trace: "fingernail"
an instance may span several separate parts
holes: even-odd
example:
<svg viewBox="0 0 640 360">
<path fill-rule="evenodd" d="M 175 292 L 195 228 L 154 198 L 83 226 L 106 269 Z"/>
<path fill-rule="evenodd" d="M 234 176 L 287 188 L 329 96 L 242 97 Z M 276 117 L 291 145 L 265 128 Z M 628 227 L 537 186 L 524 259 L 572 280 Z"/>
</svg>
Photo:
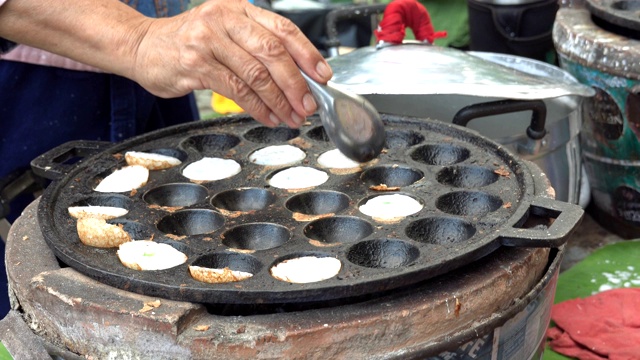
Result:
<svg viewBox="0 0 640 360">
<path fill-rule="evenodd" d="M 273 126 L 275 126 L 279 125 L 281 121 L 280 120 L 274 113 L 270 113 L 269 118 L 269 119 L 273 124 Z"/>
<path fill-rule="evenodd" d="M 332 71 L 331 69 L 326 62 L 322 61 L 319 61 L 316 67 L 316 72 L 320 75 L 325 78 L 331 78 L 332 76 Z"/>
<path fill-rule="evenodd" d="M 317 108 L 317 106 L 315 100 L 311 94 L 309 93 L 308 93 L 304 95 L 303 100 L 303 104 L 305 111 L 309 114 L 313 113 Z"/>
<path fill-rule="evenodd" d="M 294 123 L 299 126 L 304 122 L 304 118 L 303 118 L 298 114 L 294 111 L 292 111 L 291 117 Z"/>
</svg>

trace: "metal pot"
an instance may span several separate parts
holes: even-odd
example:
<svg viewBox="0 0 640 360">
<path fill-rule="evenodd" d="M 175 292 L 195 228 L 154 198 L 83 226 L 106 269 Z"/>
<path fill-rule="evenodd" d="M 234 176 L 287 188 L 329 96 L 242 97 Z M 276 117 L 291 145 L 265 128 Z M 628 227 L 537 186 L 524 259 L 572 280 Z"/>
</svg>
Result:
<svg viewBox="0 0 640 360">
<path fill-rule="evenodd" d="M 450 48 L 406 43 L 402 45 L 378 49 L 371 47 L 358 49 L 348 54 L 329 59 L 335 75 L 331 82 L 336 86 L 365 96 L 380 112 L 432 118 L 452 123 L 460 111 L 467 106 L 504 100 L 542 101 L 546 109 L 545 135 L 540 138 L 528 136 L 525 131 L 532 119 L 529 112 L 496 109 L 490 116 L 474 119 L 467 126 L 506 146 L 510 151 L 523 158 L 534 162 L 544 171 L 555 189 L 557 199 L 586 206 L 589 198 L 588 184 L 583 176 L 578 137 L 581 123 L 580 104 L 583 98 L 593 96 L 593 90 L 581 84 L 568 73 L 552 65 L 531 59 L 510 55 L 480 52 L 465 52 Z"/>
</svg>

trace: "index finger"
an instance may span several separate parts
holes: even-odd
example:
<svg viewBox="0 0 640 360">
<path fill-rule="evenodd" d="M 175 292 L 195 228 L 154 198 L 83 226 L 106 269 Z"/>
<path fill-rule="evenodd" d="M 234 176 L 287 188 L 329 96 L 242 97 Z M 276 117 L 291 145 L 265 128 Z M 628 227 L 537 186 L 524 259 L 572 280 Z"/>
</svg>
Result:
<svg viewBox="0 0 640 360">
<path fill-rule="evenodd" d="M 287 19 L 279 15 L 258 7 L 248 7 L 248 16 L 266 29 L 270 31 L 280 39 L 293 59 L 301 69 L 315 80 L 322 83 L 328 82 L 331 78 L 333 74 L 330 67 L 322 55 L 311 42 L 297 26 Z"/>
</svg>

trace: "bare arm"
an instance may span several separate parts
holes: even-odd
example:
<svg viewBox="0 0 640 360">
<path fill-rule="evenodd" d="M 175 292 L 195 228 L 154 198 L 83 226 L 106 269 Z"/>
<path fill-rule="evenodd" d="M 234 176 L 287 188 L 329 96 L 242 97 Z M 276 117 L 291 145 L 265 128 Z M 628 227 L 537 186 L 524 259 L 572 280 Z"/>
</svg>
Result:
<svg viewBox="0 0 640 360">
<path fill-rule="evenodd" d="M 211 89 L 234 100 L 259 121 L 271 126 L 283 122 L 294 127 L 299 126 L 303 119 L 315 111 L 316 106 L 303 79 L 298 72 L 298 66 L 319 82 L 326 83 L 332 75 L 331 70 L 321 55 L 292 22 L 278 15 L 251 5 L 245 0 L 211 0 L 187 12 L 170 18 L 156 19 L 148 18 L 117 0 L 8 0 L 0 9 L 0 36 L 21 43 L 41 48 L 134 80 L 154 94 L 165 97 L 180 96 L 197 89 Z"/>
</svg>

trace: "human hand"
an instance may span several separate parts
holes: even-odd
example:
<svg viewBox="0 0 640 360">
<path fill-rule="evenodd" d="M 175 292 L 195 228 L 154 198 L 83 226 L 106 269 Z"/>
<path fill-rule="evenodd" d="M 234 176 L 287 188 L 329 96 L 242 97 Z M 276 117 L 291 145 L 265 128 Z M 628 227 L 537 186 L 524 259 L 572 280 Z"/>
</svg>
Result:
<svg viewBox="0 0 640 360">
<path fill-rule="evenodd" d="M 127 76 L 132 78 L 155 95 L 166 97 L 180 96 L 197 89 L 210 89 L 233 100 L 258 121 L 269 126 L 277 126 L 281 121 L 292 127 L 299 127 L 306 117 L 313 113 L 317 106 L 304 80 L 299 72 L 299 68 L 321 83 L 325 83 L 332 77 L 332 71 L 322 56 L 298 28 L 289 20 L 276 14 L 252 5 L 247 0 L 210 0 L 176 17 L 149 20 L 137 46 L 134 64 Z"/>
</svg>

